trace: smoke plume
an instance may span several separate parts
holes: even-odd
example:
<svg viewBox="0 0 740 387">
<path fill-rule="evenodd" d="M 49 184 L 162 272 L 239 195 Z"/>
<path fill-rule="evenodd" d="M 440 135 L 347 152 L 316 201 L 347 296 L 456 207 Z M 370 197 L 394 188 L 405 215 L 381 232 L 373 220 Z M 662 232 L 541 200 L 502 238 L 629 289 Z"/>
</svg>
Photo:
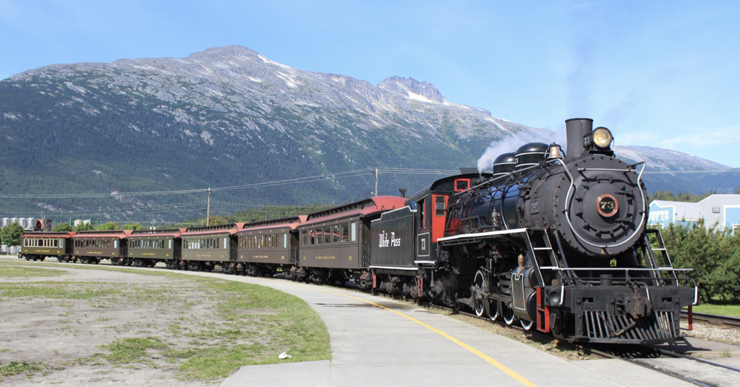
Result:
<svg viewBox="0 0 740 387">
<path fill-rule="evenodd" d="M 493 161 L 500 155 L 504 153 L 515 153 L 518 148 L 527 143 L 534 142 L 540 142 L 548 144 L 554 142 L 560 145 L 564 150 L 567 149 L 565 130 L 555 131 L 543 130 L 535 132 L 520 132 L 513 136 L 505 138 L 501 140 L 496 140 L 492 141 L 484 153 L 477 161 L 477 165 L 479 173 L 492 169 Z"/>
</svg>

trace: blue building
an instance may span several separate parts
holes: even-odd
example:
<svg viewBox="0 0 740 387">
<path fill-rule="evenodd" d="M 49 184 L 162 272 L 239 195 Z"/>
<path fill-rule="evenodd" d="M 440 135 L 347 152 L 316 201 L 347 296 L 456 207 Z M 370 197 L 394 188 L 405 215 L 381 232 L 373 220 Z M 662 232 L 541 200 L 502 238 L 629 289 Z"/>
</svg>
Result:
<svg viewBox="0 0 740 387">
<path fill-rule="evenodd" d="M 731 231 L 734 236 L 736 232 L 740 232 L 740 195 L 734 194 L 714 194 L 696 203 L 656 200 L 649 204 L 649 218 L 648 223 L 651 225 L 660 225 L 665 227 L 672 223 L 688 225 L 694 224 L 703 218 L 707 228 L 715 225 L 718 229 Z"/>
</svg>

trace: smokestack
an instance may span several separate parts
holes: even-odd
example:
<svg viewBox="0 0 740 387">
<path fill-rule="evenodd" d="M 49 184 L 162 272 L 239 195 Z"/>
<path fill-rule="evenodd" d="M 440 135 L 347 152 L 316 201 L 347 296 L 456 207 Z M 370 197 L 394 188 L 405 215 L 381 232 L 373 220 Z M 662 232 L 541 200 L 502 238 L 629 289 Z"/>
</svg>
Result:
<svg viewBox="0 0 740 387">
<path fill-rule="evenodd" d="M 579 158 L 585 151 L 583 138 L 592 133 L 593 120 L 586 118 L 575 118 L 573 119 L 569 119 L 565 121 L 566 125 L 567 146 L 566 157 L 566 162 Z"/>
</svg>

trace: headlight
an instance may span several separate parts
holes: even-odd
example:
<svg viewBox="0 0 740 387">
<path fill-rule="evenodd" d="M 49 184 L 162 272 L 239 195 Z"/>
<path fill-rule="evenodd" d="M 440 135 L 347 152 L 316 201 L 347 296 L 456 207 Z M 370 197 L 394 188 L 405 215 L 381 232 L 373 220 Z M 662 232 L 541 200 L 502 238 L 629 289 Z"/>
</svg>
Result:
<svg viewBox="0 0 740 387">
<path fill-rule="evenodd" d="M 613 139 L 611 132 L 607 128 L 603 127 L 599 127 L 594 130 L 593 135 L 593 141 L 595 145 L 599 148 L 603 149 L 609 147 Z"/>
</svg>

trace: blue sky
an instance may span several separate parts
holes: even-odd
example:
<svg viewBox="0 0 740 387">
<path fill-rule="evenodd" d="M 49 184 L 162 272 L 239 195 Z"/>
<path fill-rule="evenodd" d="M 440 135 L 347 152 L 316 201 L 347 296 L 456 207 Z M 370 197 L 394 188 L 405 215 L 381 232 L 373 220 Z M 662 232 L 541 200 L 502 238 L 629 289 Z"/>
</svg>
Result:
<svg viewBox="0 0 740 387">
<path fill-rule="evenodd" d="M 58 63 L 109 62 L 122 58 L 181 57 L 212 47 L 236 44 L 250 48 L 270 59 L 300 69 L 346 75 L 376 84 L 390 76 L 403 76 L 433 83 L 449 101 L 487 109 L 495 116 L 530 126 L 561 130 L 567 117 L 592 117 L 596 124 L 613 129 L 616 145 L 644 145 L 674 149 L 734 167 L 740 166 L 740 1 L 585 1 L 533 2 L 501 1 L 284 1 L 188 0 L 168 1 L 146 0 L 0 0 L 0 80 L 25 70 Z"/>
</svg>

